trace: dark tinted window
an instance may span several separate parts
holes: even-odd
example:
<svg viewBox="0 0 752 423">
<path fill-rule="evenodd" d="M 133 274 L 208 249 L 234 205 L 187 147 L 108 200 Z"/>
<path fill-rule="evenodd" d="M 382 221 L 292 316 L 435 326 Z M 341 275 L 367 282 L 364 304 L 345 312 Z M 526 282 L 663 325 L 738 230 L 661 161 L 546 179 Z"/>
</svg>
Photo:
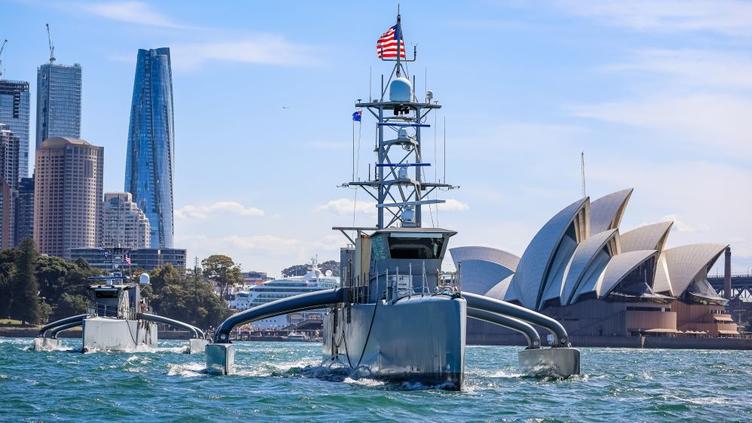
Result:
<svg viewBox="0 0 752 423">
<path fill-rule="evenodd" d="M 442 251 L 444 238 L 395 238 L 391 237 L 388 239 L 391 259 L 438 259 Z"/>
</svg>

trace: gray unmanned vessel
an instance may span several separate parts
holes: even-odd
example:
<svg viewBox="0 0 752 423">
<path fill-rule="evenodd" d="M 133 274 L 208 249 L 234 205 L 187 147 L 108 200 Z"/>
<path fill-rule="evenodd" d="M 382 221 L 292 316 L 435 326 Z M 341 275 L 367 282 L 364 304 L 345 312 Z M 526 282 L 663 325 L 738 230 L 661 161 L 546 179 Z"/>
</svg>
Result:
<svg viewBox="0 0 752 423">
<path fill-rule="evenodd" d="M 379 58 L 395 63 L 385 84 L 383 78 L 379 98 L 357 103 L 356 121 L 366 112 L 376 120 L 375 172 L 364 181 L 353 181 L 344 185 L 365 190 L 376 202 L 377 222 L 375 227 L 334 227 L 347 237 L 351 245 L 341 250 L 341 287 L 292 297 L 258 306 L 231 316 L 217 328 L 212 344 L 207 346 L 207 370 L 212 373 L 233 374 L 234 350 L 228 334 L 237 325 L 286 313 L 329 306 L 323 329 L 323 352 L 325 361 L 342 365 L 361 375 L 388 380 L 418 382 L 450 389 L 461 389 L 464 373 L 466 318 L 470 317 L 488 321 L 522 333 L 528 340 L 528 348 L 518 356 L 524 368 L 564 377 L 579 373 L 579 351 L 570 348 L 566 332 L 558 322 L 538 313 L 492 298 L 461 292 L 456 281 L 443 277 L 440 268 L 450 239 L 455 231 L 424 226 L 424 208 L 445 202 L 435 198 L 436 191 L 456 188 L 444 182 L 426 180 L 424 168 L 431 165 L 422 159 L 422 129 L 430 127 L 428 115 L 441 107 L 428 90 L 423 99 L 418 99 L 415 92 L 415 78 L 407 74 L 405 63 L 415 61 L 415 48 L 411 59 L 406 58 L 399 14 L 396 23 L 380 40 L 388 39 L 379 52 Z M 531 323 L 548 329 L 554 337 L 553 349 L 542 349 L 539 335 Z"/>
<path fill-rule="evenodd" d="M 204 350 L 206 343 L 203 331 L 189 324 L 161 316 L 148 313 L 149 309 L 147 301 L 141 297 L 141 286 L 149 284 L 149 277 L 147 273 L 141 274 L 139 283 L 128 282 L 128 278 L 117 272 L 109 275 L 90 278 L 95 283 L 88 288 L 94 304 L 86 313 L 64 318 L 47 324 L 42 327 L 34 341 L 34 349 L 39 352 L 61 348 L 58 336 L 61 332 L 76 327 L 82 327 L 82 352 L 106 351 L 111 352 L 131 352 L 147 350 L 157 347 L 158 339 L 157 322 L 186 330 L 192 334 L 187 351 L 194 353 Z"/>
</svg>

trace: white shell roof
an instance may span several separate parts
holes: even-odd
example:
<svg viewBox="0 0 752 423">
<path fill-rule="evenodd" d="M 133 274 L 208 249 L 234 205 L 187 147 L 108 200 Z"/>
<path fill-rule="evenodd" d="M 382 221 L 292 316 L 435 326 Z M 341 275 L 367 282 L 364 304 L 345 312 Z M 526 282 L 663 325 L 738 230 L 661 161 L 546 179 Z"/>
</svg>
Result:
<svg viewBox="0 0 752 423">
<path fill-rule="evenodd" d="M 629 188 L 606 195 L 596 200 L 592 201 L 590 208 L 590 230 L 593 235 L 610 229 L 618 228 L 628 202 L 634 189 Z"/>
<path fill-rule="evenodd" d="M 616 239 L 618 243 L 618 229 L 612 229 L 597 234 L 579 244 L 573 255 L 567 272 L 564 278 L 561 301 L 562 304 L 568 304 L 570 299 L 574 295 L 584 276 L 588 271 L 595 258 L 609 241 Z M 617 254 L 619 251 L 614 251 L 610 254 Z"/>
<path fill-rule="evenodd" d="M 504 299 L 512 280 L 513 276 L 512 274 L 497 284 L 484 294 L 487 296 L 498 299 Z"/>
<path fill-rule="evenodd" d="M 450 253 L 456 268 L 459 268 L 458 264 L 463 261 L 470 260 L 480 260 L 492 262 L 505 267 L 513 272 L 515 271 L 520 259 L 518 256 L 502 250 L 489 247 L 477 246 L 467 246 L 463 247 L 450 248 Z"/>
<path fill-rule="evenodd" d="M 621 234 L 621 246 L 622 252 L 645 250 L 656 250 L 661 251 L 664 245 L 670 229 L 674 223 L 670 221 L 642 226 Z"/>
<path fill-rule="evenodd" d="M 536 308 L 539 297 L 542 293 L 544 287 L 542 285 L 558 245 L 569 227 L 576 219 L 586 222 L 589 211 L 589 199 L 585 197 L 571 204 L 552 217 L 536 234 L 524 252 L 519 262 L 509 290 L 523 306 L 532 309 Z M 506 300 L 512 300 L 508 291 Z M 585 234 L 583 238 L 587 236 L 587 226 L 584 230 Z"/>
<path fill-rule="evenodd" d="M 665 254 L 660 254 L 656 267 L 656 272 L 653 283 L 653 292 L 661 294 L 666 294 L 671 296 L 675 296 L 674 295 L 669 277 L 669 273 L 667 264 Z"/>
<path fill-rule="evenodd" d="M 484 294 L 501 280 L 510 276 L 514 273 L 511 270 L 503 266 L 489 261 L 479 260 L 466 260 L 459 263 L 459 267 L 460 281 L 462 290 L 478 294 Z"/>
<path fill-rule="evenodd" d="M 597 286 L 583 286 L 578 291 L 575 297 L 585 294 L 594 290 L 598 298 L 606 297 L 626 276 L 643 263 L 652 258 L 657 256 L 658 252 L 655 250 L 639 250 L 623 253 L 612 257 L 601 278 Z"/>
<path fill-rule="evenodd" d="M 699 277 L 706 278 L 707 272 L 727 246 L 724 244 L 692 244 L 668 249 L 664 251 L 665 264 L 668 270 L 668 276 L 673 296 L 681 296 L 695 278 Z"/>
<path fill-rule="evenodd" d="M 456 268 L 460 273 L 462 289 L 473 293 L 484 294 L 500 281 L 512 275 L 519 261 L 519 257 L 505 251 L 488 247 L 471 246 L 449 249 Z"/>
</svg>

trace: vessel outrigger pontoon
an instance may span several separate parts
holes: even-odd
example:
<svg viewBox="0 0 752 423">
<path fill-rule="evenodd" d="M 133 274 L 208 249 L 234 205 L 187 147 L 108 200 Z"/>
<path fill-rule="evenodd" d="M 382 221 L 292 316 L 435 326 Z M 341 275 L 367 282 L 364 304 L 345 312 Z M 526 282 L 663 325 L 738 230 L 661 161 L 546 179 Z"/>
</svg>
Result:
<svg viewBox="0 0 752 423">
<path fill-rule="evenodd" d="M 463 381 L 467 317 L 483 320 L 521 333 L 528 341 L 528 347 L 519 353 L 519 363 L 527 371 L 562 377 L 580 374 L 580 353 L 571 347 L 566 331 L 559 322 L 540 313 L 497 299 L 461 291 L 461 281 L 446 280 L 440 270 L 449 239 L 455 232 L 444 229 L 423 227 L 423 207 L 444 202 L 429 196 L 436 191 L 457 188 L 439 180 L 427 181 L 423 168 L 431 165 L 422 159 L 421 130 L 430 127 L 427 115 L 441 107 L 428 90 L 420 101 L 415 94 L 415 78 L 407 75 L 404 63 L 415 61 L 415 48 L 412 59 L 406 58 L 399 14 L 396 23 L 382 38 L 381 60 L 396 62 L 386 83 L 382 77 L 380 98 L 356 102 L 357 113 L 352 117 L 358 121 L 366 110 L 376 119 L 376 146 L 377 160 L 374 174 L 364 181 L 355 178 L 344 186 L 364 189 L 377 203 L 378 220 L 376 227 L 335 227 L 349 239 L 350 247 L 341 249 L 341 288 L 299 295 L 257 306 L 229 317 L 216 330 L 211 344 L 206 347 L 207 371 L 218 374 L 234 373 L 234 349 L 228 335 L 235 326 L 282 314 L 327 307 L 329 311 L 323 329 L 325 361 L 342 365 L 375 378 L 437 384 L 449 389 L 460 389 Z M 550 332 L 553 340 L 548 348 L 542 348 L 539 333 L 532 325 L 541 327 Z"/>
<path fill-rule="evenodd" d="M 154 314 L 148 313 L 149 308 L 146 300 L 141 298 L 141 285 L 149 284 L 149 277 L 145 273 L 140 276 L 140 283 L 125 283 L 125 277 L 119 274 L 92 278 L 98 283 L 89 286 L 89 291 L 93 298 L 94 307 L 90 308 L 87 313 L 72 316 L 49 323 L 41 328 L 34 342 L 34 347 L 37 351 L 56 349 L 60 346 L 58 335 L 63 331 L 76 327 L 82 327 L 82 352 L 100 351 L 125 352 L 139 351 L 144 348 L 156 347 L 158 342 L 157 322 L 186 330 L 191 334 L 188 351 L 192 353 L 203 351 L 207 343 L 204 333 L 201 329 L 186 323 Z"/>
</svg>

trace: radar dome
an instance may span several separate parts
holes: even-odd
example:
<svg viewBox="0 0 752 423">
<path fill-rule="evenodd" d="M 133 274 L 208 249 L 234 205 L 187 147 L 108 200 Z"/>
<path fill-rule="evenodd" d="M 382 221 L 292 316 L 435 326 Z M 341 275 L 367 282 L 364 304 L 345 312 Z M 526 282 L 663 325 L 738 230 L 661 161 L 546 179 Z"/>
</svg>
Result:
<svg viewBox="0 0 752 423">
<path fill-rule="evenodd" d="M 139 283 L 142 285 L 149 285 L 150 283 L 150 276 L 146 273 L 142 273 L 139 277 Z"/>
<path fill-rule="evenodd" d="M 395 102 L 407 102 L 411 101 L 412 95 L 412 85 L 410 81 L 406 78 L 402 77 L 398 77 L 391 81 L 390 86 L 390 94 L 389 92 L 390 101 Z"/>
</svg>

